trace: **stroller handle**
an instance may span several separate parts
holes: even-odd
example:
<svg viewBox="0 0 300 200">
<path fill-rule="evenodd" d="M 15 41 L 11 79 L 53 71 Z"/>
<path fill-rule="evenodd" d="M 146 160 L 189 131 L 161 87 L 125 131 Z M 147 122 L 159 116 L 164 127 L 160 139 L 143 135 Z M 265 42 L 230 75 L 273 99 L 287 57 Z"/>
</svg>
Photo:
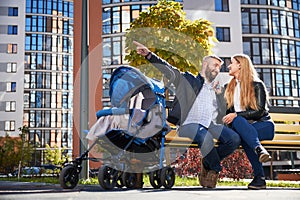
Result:
<svg viewBox="0 0 300 200">
<path fill-rule="evenodd" d="M 119 115 L 126 114 L 130 113 L 130 109 L 126 108 L 108 108 L 110 109 L 105 109 L 97 111 L 96 115 L 97 119 L 98 119 L 103 116 L 114 115 Z"/>
</svg>

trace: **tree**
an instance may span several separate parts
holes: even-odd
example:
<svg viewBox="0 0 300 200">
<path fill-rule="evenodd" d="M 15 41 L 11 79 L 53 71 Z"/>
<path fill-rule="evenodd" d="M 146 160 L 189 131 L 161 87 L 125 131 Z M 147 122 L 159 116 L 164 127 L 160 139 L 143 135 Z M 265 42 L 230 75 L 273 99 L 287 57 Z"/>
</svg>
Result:
<svg viewBox="0 0 300 200">
<path fill-rule="evenodd" d="M 31 155 L 33 151 L 32 147 L 29 143 L 25 141 L 25 136 L 27 132 L 28 134 L 28 128 L 25 126 L 19 128 L 20 132 L 20 137 L 10 137 L 8 134 L 4 137 L 0 137 L 0 172 L 6 174 L 7 174 L 14 171 L 14 170 L 18 169 L 18 165 L 20 168 L 22 167 L 29 163 L 31 159 Z"/>
<path fill-rule="evenodd" d="M 29 131 L 29 129 L 25 124 L 23 127 L 19 127 L 20 135 L 19 133 L 21 140 L 21 156 L 18 167 L 18 178 L 19 178 L 21 174 L 23 161 L 24 157 L 25 149 L 24 149 L 25 147 L 26 135 L 28 135 Z M 29 147 L 29 143 L 27 143 L 28 148 Z"/>
<path fill-rule="evenodd" d="M 144 73 L 151 77 L 160 78 L 162 75 L 150 64 L 141 56 L 136 53 L 133 41 L 137 41 L 145 45 L 153 52 L 164 59 L 177 68 L 182 71 L 189 71 L 195 74 L 200 70 L 202 58 L 207 54 L 211 53 L 212 41 L 217 41 L 213 35 L 213 30 L 209 21 L 204 19 L 200 19 L 193 21 L 186 19 L 186 15 L 179 2 L 160 0 L 157 5 L 152 6 L 146 11 L 140 13 L 140 16 L 131 23 L 130 28 L 126 34 L 126 46 L 128 54 L 125 58 L 129 63 L 132 66 L 138 67 Z M 158 73 L 160 77 L 156 77 Z"/>
</svg>

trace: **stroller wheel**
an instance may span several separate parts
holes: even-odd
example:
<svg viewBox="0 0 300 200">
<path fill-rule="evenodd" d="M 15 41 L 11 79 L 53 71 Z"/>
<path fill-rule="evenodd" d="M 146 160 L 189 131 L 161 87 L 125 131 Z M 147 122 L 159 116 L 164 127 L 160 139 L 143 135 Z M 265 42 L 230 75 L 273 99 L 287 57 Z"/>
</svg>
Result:
<svg viewBox="0 0 300 200">
<path fill-rule="evenodd" d="M 121 171 L 118 171 L 118 175 L 116 183 L 116 187 L 121 188 L 125 186 L 124 182 L 123 181 L 123 176 L 122 178 L 123 174 Z"/>
<path fill-rule="evenodd" d="M 98 181 L 100 185 L 103 189 L 110 190 L 114 188 L 116 184 L 117 180 L 118 171 L 110 167 L 106 166 L 101 166 L 103 167 L 100 167 L 98 175 Z"/>
<path fill-rule="evenodd" d="M 164 167 L 163 169 L 162 167 L 161 176 L 161 181 L 163 185 L 166 189 L 170 189 L 174 186 L 175 180 L 175 174 L 174 170 L 170 167 Z"/>
<path fill-rule="evenodd" d="M 153 188 L 156 189 L 160 188 L 162 186 L 161 175 L 161 170 L 155 170 L 157 171 L 152 171 L 149 175 L 150 183 Z"/>
<path fill-rule="evenodd" d="M 64 167 L 60 173 L 59 178 L 60 184 L 62 188 L 67 189 L 73 189 L 77 184 L 79 180 L 79 172 L 75 166 L 71 165 L 66 165 L 68 166 Z"/>
<path fill-rule="evenodd" d="M 137 181 L 137 175 L 136 173 L 132 173 L 124 172 L 122 177 L 123 183 L 124 183 L 126 187 L 132 189 L 136 187 Z"/>
</svg>

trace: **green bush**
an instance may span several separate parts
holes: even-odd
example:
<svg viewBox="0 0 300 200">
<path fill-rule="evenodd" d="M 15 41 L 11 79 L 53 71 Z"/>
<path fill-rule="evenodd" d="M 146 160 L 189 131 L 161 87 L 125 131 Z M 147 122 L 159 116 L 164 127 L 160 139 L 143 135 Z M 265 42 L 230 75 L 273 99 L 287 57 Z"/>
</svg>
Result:
<svg viewBox="0 0 300 200">
<path fill-rule="evenodd" d="M 222 167 L 223 166 L 219 176 L 221 178 L 230 178 L 235 180 L 246 179 L 251 178 L 253 170 L 252 171 L 251 165 L 248 159 L 245 154 L 243 150 L 237 150 L 232 154 L 230 155 L 221 162 Z M 201 170 L 201 151 L 197 148 L 189 148 L 185 154 L 178 156 L 174 164 L 176 175 L 180 177 L 197 177 Z"/>
<path fill-rule="evenodd" d="M 63 152 L 65 152 L 65 148 L 58 148 L 56 144 L 53 149 L 48 144 L 46 144 L 45 155 L 45 164 L 50 164 L 55 166 L 58 167 L 53 170 L 46 170 L 46 173 L 59 174 L 61 169 L 65 163 L 70 161 L 70 157 Z"/>
</svg>

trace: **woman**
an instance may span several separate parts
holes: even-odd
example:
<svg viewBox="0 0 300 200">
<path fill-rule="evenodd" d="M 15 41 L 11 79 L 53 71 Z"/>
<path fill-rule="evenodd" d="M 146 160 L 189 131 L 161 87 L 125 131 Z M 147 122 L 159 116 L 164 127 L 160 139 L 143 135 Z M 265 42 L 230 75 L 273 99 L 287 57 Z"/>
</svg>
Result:
<svg viewBox="0 0 300 200">
<path fill-rule="evenodd" d="M 274 136 L 274 122 L 272 121 L 268 112 L 267 93 L 264 83 L 259 79 L 255 69 L 249 57 L 243 54 L 238 54 L 231 57 L 231 65 L 228 66 L 229 70 L 229 75 L 233 76 L 233 77 L 226 87 L 225 94 L 225 98 L 227 102 L 227 110 L 226 115 L 223 119 L 223 122 L 228 125 L 240 135 L 241 139 L 241 143 L 252 166 L 254 173 L 254 179 L 248 186 L 249 189 L 265 189 L 266 185 L 262 163 L 263 162 L 271 161 L 271 156 L 260 143 L 260 140 L 272 140 Z"/>
</svg>

